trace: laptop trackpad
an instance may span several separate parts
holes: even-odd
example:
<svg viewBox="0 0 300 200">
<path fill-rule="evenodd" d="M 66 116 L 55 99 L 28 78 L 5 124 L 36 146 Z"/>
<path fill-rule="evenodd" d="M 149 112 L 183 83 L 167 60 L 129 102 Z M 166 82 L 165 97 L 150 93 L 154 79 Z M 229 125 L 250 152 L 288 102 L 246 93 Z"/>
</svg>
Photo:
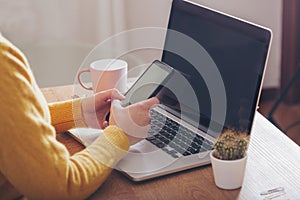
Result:
<svg viewBox="0 0 300 200">
<path fill-rule="evenodd" d="M 164 168 L 168 166 L 177 160 L 166 153 L 160 149 L 156 147 L 149 142 L 145 140 L 142 141 L 130 147 L 130 149 L 126 157 L 125 157 L 118 163 L 117 168 L 122 171 L 130 173 L 145 173 L 155 171 Z"/>
</svg>

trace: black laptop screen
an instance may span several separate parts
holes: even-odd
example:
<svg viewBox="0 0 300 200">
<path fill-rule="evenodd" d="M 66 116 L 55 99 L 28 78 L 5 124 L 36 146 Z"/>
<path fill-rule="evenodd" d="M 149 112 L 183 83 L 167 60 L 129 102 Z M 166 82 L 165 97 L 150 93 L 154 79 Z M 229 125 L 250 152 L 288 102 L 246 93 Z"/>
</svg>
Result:
<svg viewBox="0 0 300 200">
<path fill-rule="evenodd" d="M 271 35 L 270 31 L 236 19 L 184 1 L 178 0 L 174 0 L 171 11 L 168 28 L 162 59 L 162 61 L 176 69 L 187 80 L 187 84 L 180 81 L 176 75 L 167 83 L 166 87 L 170 92 L 163 91 L 164 95 L 170 97 L 173 101 L 164 101 L 163 103 L 170 106 L 179 105 L 174 102 L 174 98 L 179 101 L 181 106 L 177 106 L 180 113 L 184 113 L 191 119 L 199 122 L 200 126 L 208 127 L 211 122 L 219 124 L 224 128 L 232 128 L 250 133 L 253 119 L 257 104 L 257 100 L 260 90 L 264 68 L 268 52 Z M 214 70 L 218 71 L 222 82 L 225 92 L 225 98 L 217 98 L 220 92 L 215 90 L 214 82 L 219 85 L 220 81 Z M 222 113 L 212 114 L 213 106 L 217 106 L 225 105 L 226 107 L 224 120 L 222 122 Z M 186 36 L 197 43 L 196 46 L 201 47 L 203 51 L 199 51 L 187 42 L 184 37 L 177 36 L 177 32 Z M 189 97 L 196 96 L 197 101 L 192 101 Z M 191 87 L 193 91 L 189 91 Z M 184 52 L 183 54 L 177 52 Z"/>
</svg>

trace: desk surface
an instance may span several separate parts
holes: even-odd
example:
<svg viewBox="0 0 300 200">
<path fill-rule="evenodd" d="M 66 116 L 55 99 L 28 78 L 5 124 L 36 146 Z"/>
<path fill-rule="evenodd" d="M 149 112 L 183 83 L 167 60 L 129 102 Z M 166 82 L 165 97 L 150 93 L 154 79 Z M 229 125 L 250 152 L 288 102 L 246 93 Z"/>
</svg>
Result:
<svg viewBox="0 0 300 200">
<path fill-rule="evenodd" d="M 136 183 L 129 180 L 119 172 L 114 170 L 103 185 L 89 198 L 92 199 L 265 199 L 260 193 L 278 187 L 283 187 L 286 193 L 282 196 L 273 198 L 274 200 L 279 199 L 300 199 L 300 147 L 291 140 L 259 113 L 257 111 L 254 123 L 248 153 L 248 160 L 243 185 L 241 189 L 228 191 L 219 189 L 215 186 L 211 166 L 200 167 L 193 169 L 142 182 Z M 61 87 L 46 88 L 42 90 L 48 102 L 59 101 L 69 99 L 73 96 L 73 91 L 72 86 L 63 86 Z M 80 151 L 83 147 L 65 133 L 57 135 L 57 139 L 66 145 L 71 154 Z"/>
</svg>

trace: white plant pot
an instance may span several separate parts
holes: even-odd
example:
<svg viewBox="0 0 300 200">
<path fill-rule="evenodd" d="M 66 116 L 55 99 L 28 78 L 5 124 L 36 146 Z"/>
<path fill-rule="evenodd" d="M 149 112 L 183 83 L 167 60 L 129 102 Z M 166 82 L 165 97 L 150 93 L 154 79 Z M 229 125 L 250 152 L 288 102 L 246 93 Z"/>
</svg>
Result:
<svg viewBox="0 0 300 200">
<path fill-rule="evenodd" d="M 246 165 L 247 157 L 246 155 L 243 159 L 234 160 L 221 160 L 213 156 L 213 150 L 210 154 L 211 161 L 213 172 L 215 183 L 218 187 L 222 189 L 226 189 L 230 190 L 239 188 L 242 186 L 244 175 Z"/>
</svg>

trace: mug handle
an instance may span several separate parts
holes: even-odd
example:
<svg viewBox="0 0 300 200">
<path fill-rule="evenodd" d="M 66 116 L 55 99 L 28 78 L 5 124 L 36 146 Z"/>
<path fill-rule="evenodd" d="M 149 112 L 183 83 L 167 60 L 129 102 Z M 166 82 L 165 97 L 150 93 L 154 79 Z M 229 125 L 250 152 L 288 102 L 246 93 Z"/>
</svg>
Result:
<svg viewBox="0 0 300 200">
<path fill-rule="evenodd" d="M 89 90 L 94 90 L 92 89 L 94 88 L 90 87 L 85 86 L 83 82 L 82 83 L 80 76 L 81 78 L 81 74 L 88 72 L 90 72 L 90 69 L 84 69 L 82 70 L 78 73 L 77 78 L 79 82 L 79 83 L 84 89 Z"/>
</svg>

